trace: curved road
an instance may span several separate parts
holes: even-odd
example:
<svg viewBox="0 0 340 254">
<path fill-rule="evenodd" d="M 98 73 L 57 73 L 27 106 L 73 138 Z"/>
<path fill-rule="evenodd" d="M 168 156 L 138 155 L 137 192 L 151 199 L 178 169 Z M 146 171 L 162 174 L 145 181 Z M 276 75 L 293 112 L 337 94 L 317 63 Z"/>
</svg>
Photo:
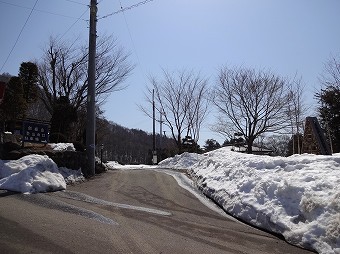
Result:
<svg viewBox="0 0 340 254">
<path fill-rule="evenodd" d="M 243 224 L 211 209 L 198 200 L 196 196 L 179 186 L 175 179 L 170 175 L 149 170 L 133 170 L 128 171 L 109 171 L 83 183 L 68 187 L 66 191 L 42 194 L 26 195 L 0 191 L 0 253 L 161 253 L 272 253 L 312 253 L 291 245 L 272 235 Z"/>
</svg>

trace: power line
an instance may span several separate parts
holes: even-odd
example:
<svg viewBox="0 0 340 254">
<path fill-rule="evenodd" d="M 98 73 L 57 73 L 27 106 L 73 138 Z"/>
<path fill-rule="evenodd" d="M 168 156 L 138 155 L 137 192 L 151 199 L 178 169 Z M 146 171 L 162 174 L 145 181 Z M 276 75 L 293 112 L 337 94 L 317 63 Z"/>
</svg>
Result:
<svg viewBox="0 0 340 254">
<path fill-rule="evenodd" d="M 67 18 L 76 19 L 78 18 L 62 14 L 52 12 L 44 10 L 36 9 L 33 10 L 37 12 L 46 13 L 52 15 L 64 17 Z M 0 0 L 0 4 L 1 3 L 17 7 L 21 8 L 26 9 L 32 10 L 32 8 L 24 6 L 11 3 L 10 3 Z M 86 6 L 88 5 L 83 4 Z M 84 21 L 86 21 L 85 18 Z"/>
<path fill-rule="evenodd" d="M 132 36 L 131 31 L 128 24 L 125 13 L 126 8 L 124 8 L 123 9 L 122 4 L 120 0 L 119 1 L 121 8 L 122 11 L 121 11 L 124 17 L 125 22 L 129 35 L 133 48 L 137 58 L 138 63 L 143 74 L 144 79 L 145 77 L 145 73 L 143 68 L 142 67 L 137 50 L 136 49 L 134 41 Z M 151 0 L 150 0 L 148 1 L 153 1 Z"/>
<path fill-rule="evenodd" d="M 33 12 L 38 2 L 38 0 L 36 0 L 36 1 L 33 7 L 30 12 L 30 13 L 21 29 L 13 46 L 12 47 L 12 48 L 7 57 L 0 70 L 0 74 L 1 73 L 4 67 L 12 53 L 21 35 Z"/>
<path fill-rule="evenodd" d="M 136 4 L 132 5 L 128 7 L 122 8 L 122 7 L 121 5 L 121 9 L 117 11 L 111 13 L 103 16 L 99 18 L 98 19 L 98 20 L 102 19 L 118 14 L 118 13 L 138 7 L 141 5 L 143 5 L 149 2 L 154 1 L 152 0 L 144 0 L 146 1 L 142 1 Z"/>
<path fill-rule="evenodd" d="M 66 1 L 74 3 L 85 6 L 88 6 L 88 4 L 81 3 L 76 1 L 70 0 L 64 0 Z"/>
<path fill-rule="evenodd" d="M 89 5 L 88 8 L 83 12 L 79 18 L 77 18 L 77 20 L 65 31 L 59 39 L 60 40 L 66 35 L 79 20 L 83 20 L 85 19 L 81 19 L 88 11 Z"/>
</svg>

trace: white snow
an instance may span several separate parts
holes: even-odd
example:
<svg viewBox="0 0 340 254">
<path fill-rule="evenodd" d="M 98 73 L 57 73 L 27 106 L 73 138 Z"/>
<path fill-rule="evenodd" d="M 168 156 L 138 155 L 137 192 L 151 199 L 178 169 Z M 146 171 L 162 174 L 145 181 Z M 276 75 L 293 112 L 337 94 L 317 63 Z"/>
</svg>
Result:
<svg viewBox="0 0 340 254">
<path fill-rule="evenodd" d="M 306 154 L 287 157 L 275 157 L 252 155 L 230 151 L 230 148 L 222 148 L 202 155 L 186 153 L 165 160 L 159 163 L 158 168 L 185 169 L 189 172 L 200 190 L 219 204 L 228 213 L 251 224 L 270 231 L 282 234 L 288 242 L 323 253 L 340 253 L 340 154 L 335 154 L 328 156 Z M 58 167 L 48 156 L 36 155 L 28 155 L 18 160 L 4 161 L 0 160 L 0 188 L 25 193 L 31 193 L 64 190 L 67 183 L 84 180 L 81 172 Z M 133 165 L 122 166 L 115 162 L 110 162 L 106 165 L 113 169 L 131 169 L 156 168 L 144 165 L 137 166 Z M 70 145 L 55 145 L 56 149 L 67 150 Z"/>
<path fill-rule="evenodd" d="M 115 168 L 119 167 L 123 166 L 116 161 L 108 161 L 106 164 L 107 167 L 108 165 L 108 168 L 113 169 L 117 169 Z"/>
<path fill-rule="evenodd" d="M 121 170 L 132 170 L 149 169 L 157 166 L 143 165 L 145 164 L 133 165 L 122 165 L 115 161 L 108 161 L 108 162 L 104 164 L 109 168 L 107 169 L 114 170 L 116 169 Z"/>
<path fill-rule="evenodd" d="M 55 151 L 75 151 L 75 149 L 73 143 L 49 143 L 48 145 Z"/>
<path fill-rule="evenodd" d="M 80 170 L 77 171 L 64 168 L 59 168 L 52 159 L 45 155 L 38 155 L 34 154 L 25 156 L 17 160 L 12 160 L 6 161 L 0 160 L 0 189 L 2 189 L 19 192 L 27 194 L 31 193 L 55 191 L 66 189 L 66 184 L 78 181 L 82 181 L 84 178 Z"/>
<path fill-rule="evenodd" d="M 213 199 L 229 213 L 236 217 L 256 226 L 273 232 L 282 234 L 289 243 L 315 250 L 320 253 L 340 253 L 340 154 L 328 156 L 306 154 L 287 157 L 276 157 L 253 155 L 235 152 L 226 147 L 201 155 L 185 153 L 165 160 L 159 163 L 159 168 L 187 169 L 195 180 L 197 185 L 205 194 Z"/>
</svg>

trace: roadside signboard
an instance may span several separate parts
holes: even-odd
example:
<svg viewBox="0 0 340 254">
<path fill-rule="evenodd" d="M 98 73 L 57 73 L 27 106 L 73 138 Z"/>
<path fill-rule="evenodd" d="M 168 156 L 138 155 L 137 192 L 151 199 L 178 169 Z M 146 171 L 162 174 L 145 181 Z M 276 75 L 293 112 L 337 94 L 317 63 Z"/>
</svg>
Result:
<svg viewBox="0 0 340 254">
<path fill-rule="evenodd" d="M 46 124 L 23 121 L 23 142 L 38 143 L 48 143 L 48 125 Z"/>
</svg>

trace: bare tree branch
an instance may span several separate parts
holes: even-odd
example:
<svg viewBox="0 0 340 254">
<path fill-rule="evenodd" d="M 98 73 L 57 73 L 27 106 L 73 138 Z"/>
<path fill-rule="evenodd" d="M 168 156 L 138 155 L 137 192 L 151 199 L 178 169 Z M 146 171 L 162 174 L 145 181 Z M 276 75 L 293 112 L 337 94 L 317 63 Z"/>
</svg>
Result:
<svg viewBox="0 0 340 254">
<path fill-rule="evenodd" d="M 42 60 L 38 63 L 40 84 L 44 92 L 42 99 L 48 110 L 52 114 L 54 102 L 62 95 L 68 98 L 72 106 L 78 109 L 84 106 L 86 102 L 88 79 L 87 75 L 88 53 L 87 47 L 58 41 L 57 39 L 51 37 L 48 45 L 43 54 Z M 101 36 L 98 40 L 96 54 L 96 99 L 97 103 L 103 102 L 107 97 L 107 95 L 113 91 L 119 90 L 124 88 L 122 84 L 135 67 L 128 62 L 129 54 L 126 54 L 122 48 L 117 46 L 116 40 L 109 36 Z"/>
<path fill-rule="evenodd" d="M 288 126 L 287 119 L 287 107 L 291 100 L 287 84 L 287 80 L 281 78 L 268 71 L 256 71 L 252 69 L 239 68 L 229 69 L 225 67 L 221 69 L 217 86 L 215 88 L 214 103 L 220 113 L 220 119 L 218 123 L 219 127 L 217 129 L 219 133 L 230 133 L 226 136 L 233 136 L 233 132 L 240 132 L 244 137 L 248 145 L 248 152 L 251 153 L 254 140 L 262 134 L 268 132 L 277 132 Z"/>
<path fill-rule="evenodd" d="M 149 105 L 152 105 L 152 94 L 154 90 L 156 108 L 164 116 L 164 124 L 170 129 L 171 134 L 177 145 L 180 152 L 182 148 L 182 138 L 185 133 L 188 137 L 190 134 L 197 144 L 199 137 L 200 128 L 207 115 L 208 110 L 208 83 L 207 79 L 202 78 L 200 74 L 196 74 L 192 71 L 188 71 L 184 70 L 175 72 L 170 72 L 163 69 L 163 79 L 159 80 L 154 77 L 149 78 L 151 85 L 148 89 L 146 96 L 146 100 Z M 141 110 L 151 118 L 152 114 L 148 108 L 141 106 Z"/>
</svg>

